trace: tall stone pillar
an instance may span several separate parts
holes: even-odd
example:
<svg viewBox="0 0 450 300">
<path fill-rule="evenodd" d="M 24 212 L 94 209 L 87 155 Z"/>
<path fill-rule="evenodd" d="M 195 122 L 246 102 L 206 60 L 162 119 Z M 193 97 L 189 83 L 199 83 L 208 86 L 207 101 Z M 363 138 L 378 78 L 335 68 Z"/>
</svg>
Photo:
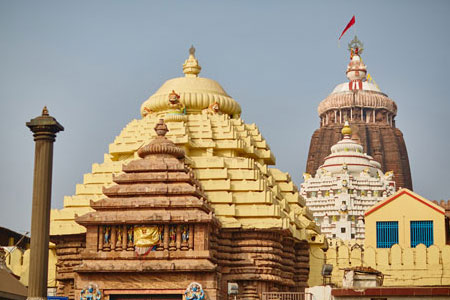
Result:
<svg viewBox="0 0 450 300">
<path fill-rule="evenodd" d="M 31 236 L 28 299 L 35 300 L 47 299 L 48 248 L 49 244 L 49 232 L 51 197 L 52 175 L 53 149 L 53 145 L 57 132 L 64 130 L 63 126 L 56 121 L 53 117 L 49 116 L 47 108 L 43 108 L 42 115 L 35 118 L 25 124 L 33 133 L 35 144 L 35 159 L 33 189 Z"/>
</svg>

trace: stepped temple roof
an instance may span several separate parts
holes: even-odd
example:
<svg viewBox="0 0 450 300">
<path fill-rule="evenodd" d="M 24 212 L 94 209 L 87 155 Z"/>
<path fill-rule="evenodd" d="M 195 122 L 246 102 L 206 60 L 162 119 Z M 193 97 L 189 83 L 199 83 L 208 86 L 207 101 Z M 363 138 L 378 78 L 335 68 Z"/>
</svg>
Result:
<svg viewBox="0 0 450 300">
<path fill-rule="evenodd" d="M 210 222 L 215 220 L 212 214 L 211 208 L 202 189 L 191 168 L 187 167 L 184 162 L 185 155 L 183 150 L 165 137 L 168 130 L 162 119 L 154 126 L 158 136 L 152 141 L 138 150 L 138 154 L 142 159 L 134 160 L 123 166 L 123 173 L 113 176 L 114 185 L 103 188 L 103 194 L 108 197 L 96 202 L 91 201 L 91 207 L 98 211 L 86 214 L 77 218 L 76 222 L 83 225 L 96 224 L 110 224 L 113 219 L 120 223 L 145 224 L 149 222 L 173 221 L 171 222 L 192 220 L 198 222 Z"/>
<path fill-rule="evenodd" d="M 201 69 L 191 47 L 189 57 L 182 66 L 186 77 L 171 79 L 164 83 L 158 91 L 142 104 L 141 109 L 142 118 L 129 123 L 110 145 L 102 163 L 93 164 L 91 172 L 84 175 L 83 183 L 77 184 L 75 195 L 64 197 L 64 209 L 51 211 L 51 235 L 55 236 L 79 234 L 85 232 L 85 228 L 73 221 L 76 213 L 82 221 L 82 215 L 92 211 L 90 201 L 98 201 L 106 196 L 125 197 L 126 192 L 119 196 L 120 188 L 110 186 L 114 180 L 126 181 L 129 176 L 139 176 L 139 173 L 116 175 L 122 172 L 122 167 L 125 163 L 124 171 L 134 165 L 133 161 L 141 157 L 151 157 L 163 149 L 170 149 L 177 158 L 185 156 L 184 161 L 191 168 L 216 216 L 219 220 L 222 228 L 263 229 L 281 229 L 291 233 L 294 238 L 311 241 L 311 235 L 316 243 L 323 243 L 323 238 L 318 236 L 319 229 L 312 220 L 312 216 L 305 206 L 305 201 L 300 195 L 289 174 L 268 166 L 275 164 L 275 157 L 255 124 L 246 124 L 240 117 L 241 109 L 238 103 L 228 95 L 216 81 L 198 76 Z M 167 140 L 163 140 L 152 130 L 162 118 L 168 128 Z M 170 147 L 171 142 L 183 150 L 177 150 Z M 146 146 L 150 140 L 156 141 Z"/>
<path fill-rule="evenodd" d="M 356 141 L 352 139 L 352 131 L 347 120 L 342 130 L 343 139 L 341 140 L 331 147 L 331 154 L 326 157 L 323 164 L 320 168 L 332 174 L 341 173 L 343 165 L 346 168 L 348 173 L 357 176 L 365 170 L 372 176 L 377 176 L 381 170 L 381 165 L 370 156 L 365 153 L 362 145 Z"/>
</svg>

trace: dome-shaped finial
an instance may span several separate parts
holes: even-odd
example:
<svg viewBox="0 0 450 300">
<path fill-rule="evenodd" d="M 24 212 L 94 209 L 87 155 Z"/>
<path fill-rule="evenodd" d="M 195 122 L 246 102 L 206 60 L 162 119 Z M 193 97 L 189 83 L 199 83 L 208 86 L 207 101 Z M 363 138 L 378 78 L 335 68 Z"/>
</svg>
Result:
<svg viewBox="0 0 450 300">
<path fill-rule="evenodd" d="M 351 137 L 352 133 L 352 131 L 349 125 L 348 121 L 345 121 L 344 127 L 343 127 L 342 131 L 341 131 L 344 136 L 344 138 L 347 137 Z"/>
<path fill-rule="evenodd" d="M 42 116 L 49 116 L 49 114 L 48 110 L 46 106 L 45 105 L 42 111 Z"/>
<path fill-rule="evenodd" d="M 189 50 L 189 58 L 184 62 L 183 67 L 183 71 L 186 77 L 197 77 L 201 70 L 201 66 L 198 63 L 198 61 L 195 57 L 195 49 L 193 44 Z"/>
<path fill-rule="evenodd" d="M 163 119 L 160 119 L 158 123 L 156 125 L 154 129 L 158 136 L 163 137 L 161 136 L 165 136 L 168 131 L 167 125 L 165 124 Z"/>
</svg>

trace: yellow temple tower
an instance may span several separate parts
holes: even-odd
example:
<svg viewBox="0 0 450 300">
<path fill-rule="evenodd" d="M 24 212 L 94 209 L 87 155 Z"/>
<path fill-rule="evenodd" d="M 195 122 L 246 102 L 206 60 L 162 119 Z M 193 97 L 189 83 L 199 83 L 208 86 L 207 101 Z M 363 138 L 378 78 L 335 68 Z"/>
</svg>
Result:
<svg viewBox="0 0 450 300">
<path fill-rule="evenodd" d="M 186 163 L 192 169 L 201 185 L 223 229 L 238 230 L 276 230 L 288 233 L 291 239 L 309 245 L 306 255 L 323 246 L 326 242 L 305 205 L 305 201 L 300 195 L 289 174 L 269 166 L 275 164 L 275 157 L 255 124 L 246 124 L 241 118 L 241 108 L 238 102 L 228 95 L 217 81 L 199 76 L 201 68 L 195 56 L 195 48 L 191 47 L 188 58 L 183 65 L 183 71 L 185 76 L 168 80 L 149 98 L 142 105 L 140 110 L 142 118 L 133 120 L 124 128 L 109 147 L 109 153 L 104 154 L 104 162 L 92 164 L 92 172 L 84 175 L 83 183 L 76 185 L 75 195 L 64 197 L 64 208 L 59 210 L 55 209 L 51 211 L 51 240 L 56 242 L 58 293 L 63 294 L 69 290 L 68 286 L 73 285 L 73 269 L 80 261 L 77 255 L 88 241 L 84 241 L 86 228 L 76 223 L 75 218 L 94 210 L 90 207 L 90 200 L 96 201 L 104 198 L 103 188 L 113 184 L 113 175 L 120 173 L 124 164 L 139 158 L 137 151 L 157 136 L 153 129 L 160 119 L 164 119 L 169 130 L 167 136 L 174 144 L 184 149 L 186 156 Z M 309 275 L 309 284 L 316 284 L 321 282 L 319 267 L 310 266 Z M 307 273 L 305 277 L 297 277 L 305 281 L 301 286 L 306 286 Z M 309 256 L 310 261 L 317 259 Z"/>
</svg>

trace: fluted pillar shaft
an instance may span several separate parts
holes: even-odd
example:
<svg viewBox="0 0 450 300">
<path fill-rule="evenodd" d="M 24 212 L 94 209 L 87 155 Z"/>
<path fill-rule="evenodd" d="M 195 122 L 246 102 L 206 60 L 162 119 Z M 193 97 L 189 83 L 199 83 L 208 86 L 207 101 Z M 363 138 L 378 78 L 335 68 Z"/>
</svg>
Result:
<svg viewBox="0 0 450 300">
<path fill-rule="evenodd" d="M 30 262 L 29 271 L 28 299 L 46 299 L 47 293 L 48 257 L 49 233 L 51 198 L 52 174 L 53 150 L 53 145 L 57 132 L 65 130 L 53 117 L 49 116 L 45 106 L 42 115 L 26 123 L 26 124 L 34 134 L 35 148 L 34 178 L 33 185 L 32 215 L 31 228 Z"/>
</svg>

